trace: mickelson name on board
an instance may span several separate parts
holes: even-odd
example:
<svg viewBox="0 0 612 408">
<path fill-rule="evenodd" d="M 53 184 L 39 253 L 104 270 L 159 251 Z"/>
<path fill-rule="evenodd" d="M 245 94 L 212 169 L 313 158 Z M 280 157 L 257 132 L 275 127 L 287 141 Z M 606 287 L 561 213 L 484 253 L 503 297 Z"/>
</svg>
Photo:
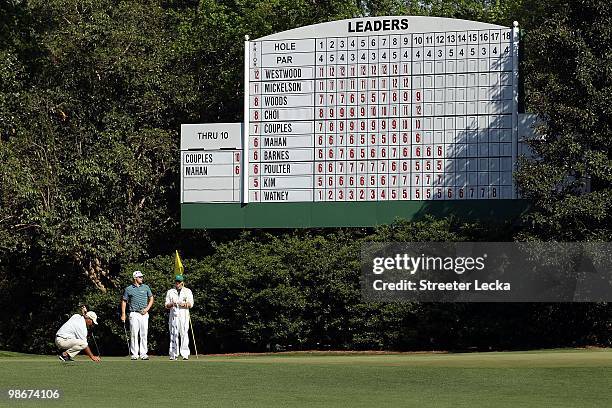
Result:
<svg viewBox="0 0 612 408">
<path fill-rule="evenodd" d="M 407 30 L 409 26 L 408 18 L 402 18 L 400 19 L 387 19 L 371 21 L 367 20 L 363 21 L 348 21 L 348 32 L 369 32 L 386 31 L 403 30 Z"/>
</svg>

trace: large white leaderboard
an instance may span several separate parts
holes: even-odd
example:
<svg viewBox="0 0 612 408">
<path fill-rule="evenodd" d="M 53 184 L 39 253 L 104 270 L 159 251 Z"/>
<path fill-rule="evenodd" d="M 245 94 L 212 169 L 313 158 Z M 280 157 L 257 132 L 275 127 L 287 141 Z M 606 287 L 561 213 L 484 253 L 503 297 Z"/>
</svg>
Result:
<svg viewBox="0 0 612 408">
<path fill-rule="evenodd" d="M 505 199 L 516 198 L 512 175 L 517 153 L 518 29 L 470 21 L 427 17 L 382 17 L 338 21 L 299 28 L 246 42 L 248 78 L 245 94 L 246 99 L 243 166 L 249 166 L 242 184 L 241 202 L 284 202 L 422 200 Z"/>
</svg>

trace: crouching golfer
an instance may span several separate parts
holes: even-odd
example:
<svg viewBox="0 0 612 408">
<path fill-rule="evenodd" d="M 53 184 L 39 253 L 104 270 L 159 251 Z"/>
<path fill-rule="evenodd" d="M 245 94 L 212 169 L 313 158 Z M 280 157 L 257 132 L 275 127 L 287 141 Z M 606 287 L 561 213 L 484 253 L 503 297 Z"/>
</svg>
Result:
<svg viewBox="0 0 612 408">
<path fill-rule="evenodd" d="M 65 323 L 61 327 L 56 334 L 55 344 L 63 351 L 59 356 L 60 361 L 73 361 L 74 356 L 83 350 L 86 355 L 94 362 L 100 362 L 100 357 L 93 355 L 87 343 L 87 327 L 91 327 L 98 322 L 96 313 L 92 311 L 88 311 L 85 315 L 75 314 Z"/>
</svg>

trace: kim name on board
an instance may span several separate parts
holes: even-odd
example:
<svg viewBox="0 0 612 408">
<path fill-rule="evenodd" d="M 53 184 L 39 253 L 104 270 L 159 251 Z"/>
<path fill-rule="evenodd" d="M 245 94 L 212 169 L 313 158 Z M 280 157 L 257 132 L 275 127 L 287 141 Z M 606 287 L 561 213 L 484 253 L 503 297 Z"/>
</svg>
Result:
<svg viewBox="0 0 612 408">
<path fill-rule="evenodd" d="M 253 188 L 259 188 L 265 190 L 281 190 L 289 188 L 294 189 L 313 189 L 313 177 L 309 175 L 293 177 L 282 176 L 278 177 L 274 176 L 255 177 L 251 178 L 251 184 Z"/>
<path fill-rule="evenodd" d="M 262 180 L 262 187 L 267 188 L 271 188 L 276 187 L 276 178 L 270 177 L 263 177 Z"/>
</svg>

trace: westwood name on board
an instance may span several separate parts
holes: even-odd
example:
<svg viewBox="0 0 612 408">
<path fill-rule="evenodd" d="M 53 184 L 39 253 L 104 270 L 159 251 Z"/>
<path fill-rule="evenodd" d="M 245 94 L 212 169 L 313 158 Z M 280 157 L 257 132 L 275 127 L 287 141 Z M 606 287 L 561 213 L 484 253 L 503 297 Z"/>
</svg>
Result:
<svg viewBox="0 0 612 408">
<path fill-rule="evenodd" d="M 310 79 L 314 78 L 313 73 L 313 67 L 293 67 L 291 68 L 283 68 L 267 69 L 263 69 L 263 75 L 262 80 L 294 79 Z"/>
</svg>

